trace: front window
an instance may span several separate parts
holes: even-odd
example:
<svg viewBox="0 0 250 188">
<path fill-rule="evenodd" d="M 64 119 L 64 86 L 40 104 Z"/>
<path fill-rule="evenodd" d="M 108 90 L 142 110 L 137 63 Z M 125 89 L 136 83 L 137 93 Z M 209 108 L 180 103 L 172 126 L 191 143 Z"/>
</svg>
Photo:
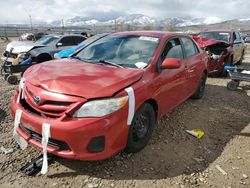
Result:
<svg viewBox="0 0 250 188">
<path fill-rule="evenodd" d="M 42 45 L 47 45 L 53 42 L 58 39 L 58 37 L 52 36 L 46 36 L 44 37 L 43 37 L 35 42 L 37 43 L 35 44 Z"/>
<path fill-rule="evenodd" d="M 209 38 L 225 42 L 230 43 L 230 33 L 228 32 L 203 32 L 199 34 L 198 37 L 205 38 Z"/>
<path fill-rule="evenodd" d="M 91 63 L 95 63 L 110 62 L 113 64 L 119 65 L 125 67 L 143 68 L 147 66 L 150 62 L 159 43 L 160 39 L 156 37 L 141 36 L 129 35 L 110 35 L 99 40 L 91 44 L 77 54 L 75 57 Z"/>
</svg>

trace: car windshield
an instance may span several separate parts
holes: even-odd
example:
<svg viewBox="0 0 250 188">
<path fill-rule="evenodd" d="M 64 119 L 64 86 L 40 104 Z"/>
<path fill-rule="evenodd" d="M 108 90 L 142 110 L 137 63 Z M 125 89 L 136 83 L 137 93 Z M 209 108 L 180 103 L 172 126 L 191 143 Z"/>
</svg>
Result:
<svg viewBox="0 0 250 188">
<path fill-rule="evenodd" d="M 109 34 L 105 33 L 102 33 L 104 34 L 97 34 L 89 38 L 88 38 L 79 44 L 79 46 L 84 46 L 82 47 L 87 46 L 97 40 Z"/>
<path fill-rule="evenodd" d="M 159 38 L 155 37 L 142 36 L 134 35 L 110 35 L 94 42 L 78 53 L 75 57 L 76 58 L 92 63 L 103 63 L 111 65 L 119 65 L 123 67 L 127 67 L 142 68 L 146 67 L 150 62 L 159 43 Z"/>
<path fill-rule="evenodd" d="M 228 32 L 203 32 L 199 34 L 198 37 L 207 38 L 215 39 L 216 40 L 223 41 L 229 43 L 230 41 L 230 33 Z"/>
<path fill-rule="evenodd" d="M 45 36 L 40 39 L 36 41 L 36 44 L 41 45 L 47 45 L 58 39 L 58 37 L 52 36 Z"/>
</svg>

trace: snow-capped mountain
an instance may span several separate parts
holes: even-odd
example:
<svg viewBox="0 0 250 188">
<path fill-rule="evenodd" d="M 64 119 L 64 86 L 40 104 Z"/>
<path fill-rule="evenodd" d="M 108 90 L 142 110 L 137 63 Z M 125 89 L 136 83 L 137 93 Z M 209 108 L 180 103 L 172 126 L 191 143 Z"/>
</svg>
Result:
<svg viewBox="0 0 250 188">
<path fill-rule="evenodd" d="M 165 25 L 171 25 L 177 27 L 182 27 L 194 25 L 206 25 L 218 23 L 222 22 L 223 21 L 216 17 L 197 18 L 179 18 L 175 17 L 177 18 L 167 18 L 163 20 L 161 20 L 161 23 Z"/>
<path fill-rule="evenodd" d="M 216 17 L 196 18 L 180 18 L 176 17 L 174 18 L 158 19 L 154 18 L 141 14 L 128 14 L 130 15 L 120 16 L 114 19 L 106 20 L 105 19 L 99 20 L 93 17 L 85 17 L 77 16 L 73 18 L 66 20 L 64 23 L 65 26 L 74 26 L 95 25 L 100 25 L 119 24 L 124 23 L 122 24 L 135 25 L 142 25 L 140 26 L 147 25 L 170 25 L 174 27 L 181 27 L 193 25 L 201 25 L 206 24 L 204 25 L 218 23 L 223 21 Z M 55 21 L 50 24 L 55 25 L 59 26 L 63 23 L 60 21 Z"/>
</svg>

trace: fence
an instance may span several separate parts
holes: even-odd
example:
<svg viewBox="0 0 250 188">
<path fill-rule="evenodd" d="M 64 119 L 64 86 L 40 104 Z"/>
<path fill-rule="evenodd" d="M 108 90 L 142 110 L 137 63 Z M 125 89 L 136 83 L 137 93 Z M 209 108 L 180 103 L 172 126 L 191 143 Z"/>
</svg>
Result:
<svg viewBox="0 0 250 188">
<path fill-rule="evenodd" d="M 30 33 L 45 32 L 49 34 L 51 33 L 64 34 L 71 34 L 76 33 L 87 32 L 93 34 L 101 33 L 106 32 L 113 32 L 129 30 L 128 31 L 134 30 L 147 29 L 148 31 L 149 26 L 146 27 L 148 28 L 142 27 L 129 25 L 119 24 L 113 24 L 111 25 L 95 25 L 83 27 L 44 27 L 40 26 L 34 27 L 32 30 L 30 27 L 12 26 L 0 26 L 0 37 L 17 37 L 24 33 Z M 152 25 L 151 29 L 154 28 Z"/>
</svg>

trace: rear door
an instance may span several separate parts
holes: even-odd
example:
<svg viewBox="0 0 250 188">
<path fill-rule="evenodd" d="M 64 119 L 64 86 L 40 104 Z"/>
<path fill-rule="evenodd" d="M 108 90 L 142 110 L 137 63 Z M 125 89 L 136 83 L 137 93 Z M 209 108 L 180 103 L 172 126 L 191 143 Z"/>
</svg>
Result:
<svg viewBox="0 0 250 188">
<path fill-rule="evenodd" d="M 196 90 L 198 86 L 200 81 L 201 71 L 202 66 L 201 63 L 202 59 L 202 55 L 199 51 L 199 49 L 195 43 L 194 44 L 193 40 L 187 37 L 181 37 L 181 39 L 184 51 L 184 58 L 183 62 L 185 65 L 185 69 L 187 81 L 186 85 L 184 87 L 188 95 L 192 95 Z"/>
<path fill-rule="evenodd" d="M 241 57 L 242 51 L 242 44 L 243 46 L 241 38 L 238 32 L 234 32 L 233 35 L 234 40 L 233 43 L 233 48 L 234 52 L 233 57 L 233 63 L 235 63 L 239 61 Z"/>
</svg>

